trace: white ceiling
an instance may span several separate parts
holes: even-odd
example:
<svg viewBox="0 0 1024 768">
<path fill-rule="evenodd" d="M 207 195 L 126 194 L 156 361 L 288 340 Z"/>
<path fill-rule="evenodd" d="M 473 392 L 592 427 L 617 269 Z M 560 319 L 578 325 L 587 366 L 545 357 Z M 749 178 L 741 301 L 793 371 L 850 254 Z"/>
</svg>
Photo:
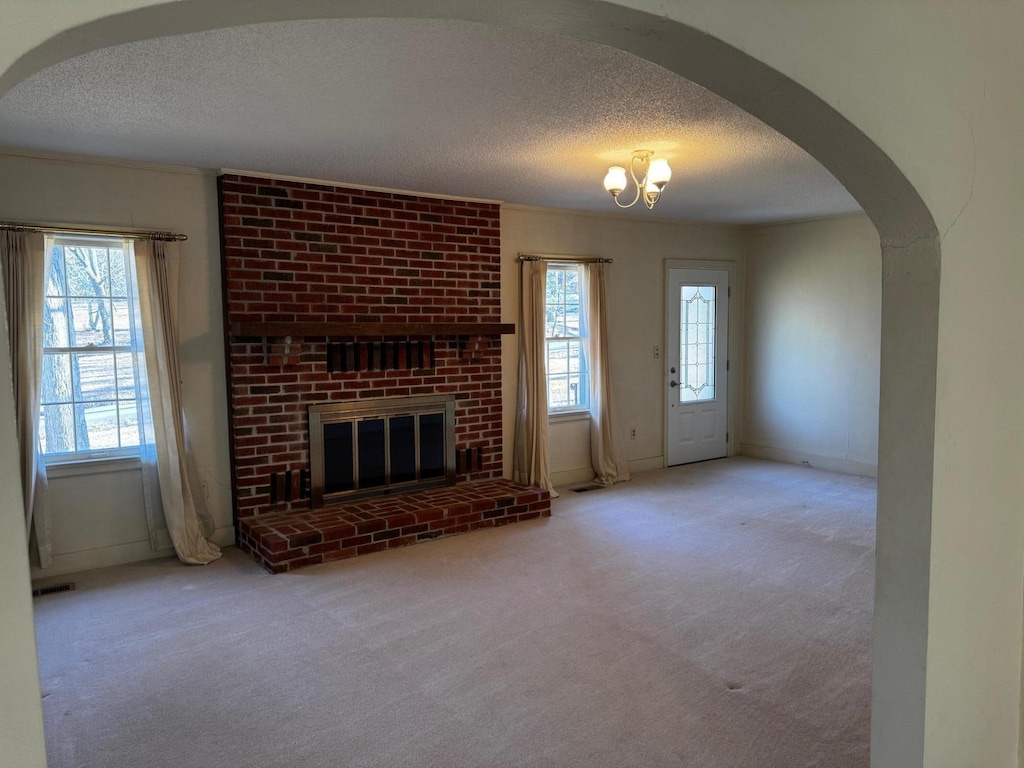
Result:
<svg viewBox="0 0 1024 768">
<path fill-rule="evenodd" d="M 122 45 L 71 59 L 40 72 L 0 98 L 0 145 L 207 168 L 229 168 L 407 190 L 500 200 L 511 203 L 602 212 L 617 211 L 601 183 L 609 164 L 626 165 L 633 149 L 648 148 L 669 159 L 674 175 L 654 213 L 633 209 L 628 215 L 679 220 L 754 223 L 821 217 L 860 210 L 843 186 L 803 150 L 750 115 L 699 86 L 645 60 L 605 46 L 554 36 L 529 34 L 465 22 L 368 19 L 260 24 Z"/>
</svg>

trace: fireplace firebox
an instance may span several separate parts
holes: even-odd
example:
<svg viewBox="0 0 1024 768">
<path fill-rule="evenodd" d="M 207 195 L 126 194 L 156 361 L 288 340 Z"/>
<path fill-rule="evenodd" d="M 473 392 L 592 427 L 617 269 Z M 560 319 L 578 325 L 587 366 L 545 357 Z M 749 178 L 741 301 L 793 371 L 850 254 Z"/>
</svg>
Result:
<svg viewBox="0 0 1024 768">
<path fill-rule="evenodd" d="M 320 404 L 309 407 L 310 471 L 312 503 L 314 507 L 382 494 L 406 492 L 455 483 L 455 397 L 451 395 L 428 395 L 415 397 L 379 398 L 353 402 Z"/>
</svg>

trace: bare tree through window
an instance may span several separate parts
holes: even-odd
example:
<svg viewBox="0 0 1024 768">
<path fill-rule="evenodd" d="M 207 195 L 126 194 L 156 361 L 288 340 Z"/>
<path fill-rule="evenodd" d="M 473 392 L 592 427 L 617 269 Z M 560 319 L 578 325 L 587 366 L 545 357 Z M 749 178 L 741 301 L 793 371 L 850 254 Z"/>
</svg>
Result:
<svg viewBox="0 0 1024 768">
<path fill-rule="evenodd" d="M 589 392 L 587 363 L 583 347 L 581 313 L 581 282 L 579 265 L 551 264 L 547 271 L 545 305 L 546 369 L 548 384 L 548 405 L 550 411 L 580 409 L 588 406 Z"/>
<path fill-rule="evenodd" d="M 131 248 L 123 241 L 80 242 L 58 239 L 54 246 L 51 271 L 48 277 L 44 314 L 44 344 L 41 409 L 41 441 L 44 455 L 68 455 L 74 458 L 97 454 L 116 455 L 138 447 L 138 382 L 133 345 L 131 292 L 126 260 Z"/>
</svg>

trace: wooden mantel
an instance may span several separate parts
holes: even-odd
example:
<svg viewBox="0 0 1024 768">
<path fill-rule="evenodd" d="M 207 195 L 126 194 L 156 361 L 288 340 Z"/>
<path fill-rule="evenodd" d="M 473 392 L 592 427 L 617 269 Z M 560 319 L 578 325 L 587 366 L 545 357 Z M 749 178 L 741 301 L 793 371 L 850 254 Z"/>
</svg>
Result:
<svg viewBox="0 0 1024 768">
<path fill-rule="evenodd" d="M 262 337 L 266 338 L 345 337 L 399 337 L 422 336 L 484 336 L 515 334 L 515 325 L 510 323 L 375 323 L 241 322 L 230 324 L 231 337 L 240 338 Z"/>
</svg>

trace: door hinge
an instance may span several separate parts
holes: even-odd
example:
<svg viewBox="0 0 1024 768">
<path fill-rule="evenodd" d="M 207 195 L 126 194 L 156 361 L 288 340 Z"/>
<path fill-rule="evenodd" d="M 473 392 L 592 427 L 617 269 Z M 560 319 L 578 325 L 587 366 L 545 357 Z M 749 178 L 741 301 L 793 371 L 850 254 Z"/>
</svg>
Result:
<svg viewBox="0 0 1024 768">
<path fill-rule="evenodd" d="M 730 362 L 728 359 L 726 362 L 726 370 L 729 371 L 730 369 Z"/>
<path fill-rule="evenodd" d="M 725 437 L 725 440 L 727 444 L 729 441 L 729 433 L 727 430 Z"/>
<path fill-rule="evenodd" d="M 727 289 L 727 297 L 731 297 L 731 286 L 728 286 Z"/>
</svg>

